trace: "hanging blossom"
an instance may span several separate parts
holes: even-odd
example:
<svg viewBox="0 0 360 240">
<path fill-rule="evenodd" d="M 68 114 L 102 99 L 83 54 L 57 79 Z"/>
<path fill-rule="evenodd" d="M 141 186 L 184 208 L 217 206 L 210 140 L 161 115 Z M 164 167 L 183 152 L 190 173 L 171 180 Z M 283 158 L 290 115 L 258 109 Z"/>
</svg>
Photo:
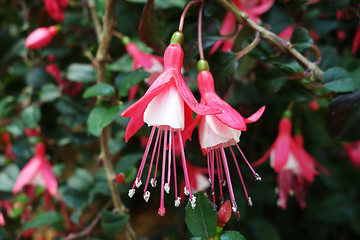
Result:
<svg viewBox="0 0 360 240">
<path fill-rule="evenodd" d="M 68 5 L 69 1 L 70 0 L 44 0 L 44 3 L 46 10 L 50 16 L 54 21 L 59 22 L 59 23 L 63 21 L 65 17 L 64 10 Z"/>
<path fill-rule="evenodd" d="M 6 132 L 1 135 L 1 139 L 4 144 L 5 149 L 4 154 L 4 155 L 12 160 L 15 160 L 15 154 L 13 153 L 11 140 L 10 137 L 11 137 L 9 132 Z"/>
<path fill-rule="evenodd" d="M 21 171 L 18 176 L 14 185 L 13 190 L 14 195 L 21 190 L 24 186 L 28 184 L 38 186 L 44 186 L 50 195 L 55 196 L 57 192 L 57 181 L 51 166 L 47 159 L 45 155 L 45 145 L 42 143 L 37 143 L 35 147 L 35 155 L 25 166 Z"/>
<path fill-rule="evenodd" d="M 328 170 L 319 163 L 311 156 L 307 153 L 303 147 L 303 139 L 301 135 L 297 133 L 293 138 L 291 135 L 292 124 L 290 119 L 291 115 L 291 111 L 286 111 L 279 123 L 279 133 L 274 143 L 266 153 L 256 162 L 252 164 L 254 167 L 259 165 L 265 161 L 270 155 L 270 166 L 278 173 L 277 180 L 277 193 L 280 195 L 277 203 L 283 210 L 287 207 L 286 203 L 288 196 L 294 194 L 301 208 L 305 208 L 306 206 L 305 198 L 309 187 L 318 173 L 316 167 L 320 169 L 323 173 L 329 174 Z"/>
<path fill-rule="evenodd" d="M 134 183 L 128 194 L 131 198 L 135 193 L 135 188 L 140 187 L 142 183 L 141 179 L 144 168 L 153 140 L 155 141 L 148 174 L 146 180 L 143 197 L 145 201 L 149 201 L 150 193 L 147 189 L 149 181 L 154 188 L 157 182 L 156 180 L 161 144 L 163 144 L 162 157 L 161 190 L 159 215 L 163 216 L 165 214 L 164 199 L 164 192 L 169 193 L 170 189 L 171 167 L 173 167 L 175 194 L 175 206 L 179 206 L 180 202 L 180 198 L 177 191 L 175 153 L 175 137 L 180 142 L 181 161 L 184 173 L 185 183 L 184 193 L 189 196 L 191 205 L 194 208 L 196 204 L 196 198 L 192 195 L 187 168 L 181 132 L 186 126 L 193 122 L 192 111 L 202 115 L 219 113 L 219 110 L 210 108 L 204 105 L 198 103 L 183 79 L 181 72 L 183 56 L 183 51 L 181 47 L 184 35 L 180 32 L 175 32 L 164 54 L 164 70 L 149 88 L 145 95 L 124 111 L 121 116 L 131 118 L 125 132 L 125 140 L 127 141 L 146 123 L 152 127 L 149 139 Z M 150 180 L 153 165 L 156 152 L 157 152 L 155 169 L 153 178 Z M 164 178 L 167 170 L 167 179 Z"/>
<path fill-rule="evenodd" d="M 7 201 L 0 201 L 0 206 L 4 207 L 7 213 L 7 215 L 11 217 L 13 212 L 12 211 L 11 203 Z M 4 226 L 5 224 L 5 220 L 2 212 L 0 212 L 0 226 Z"/>
<path fill-rule="evenodd" d="M 215 163 L 218 173 L 218 179 L 221 201 L 223 197 L 222 187 L 225 186 L 225 177 L 226 179 L 231 200 L 233 212 L 237 213 L 237 206 L 233 190 L 229 168 L 225 150 L 228 146 L 236 166 L 249 205 L 253 205 L 251 199 L 248 195 L 232 146 L 236 147 L 253 173 L 257 180 L 261 180 L 260 176 L 254 171 L 237 143 L 240 141 L 240 136 L 242 131 L 246 131 L 246 124 L 254 122 L 258 120 L 265 110 L 265 106 L 261 107 L 258 111 L 248 118 L 244 118 L 234 109 L 230 105 L 224 101 L 215 93 L 214 80 L 206 60 L 200 60 L 198 64 L 198 74 L 197 78 L 199 90 L 201 95 L 201 103 L 209 107 L 214 108 L 221 109 L 222 113 L 204 116 L 198 115 L 193 123 L 184 131 L 183 136 L 184 140 L 190 138 L 193 130 L 198 122 L 200 146 L 207 157 L 209 180 L 211 184 L 211 191 L 213 198 L 213 203 L 215 207 Z"/>
<path fill-rule="evenodd" d="M 261 22 L 260 16 L 266 12 L 273 6 L 274 0 L 255 0 L 251 1 L 245 0 L 232 0 L 235 5 L 241 10 L 247 13 L 250 19 L 257 23 Z M 234 16 L 231 12 L 227 12 L 223 21 L 222 25 L 220 29 L 220 35 L 227 35 L 234 31 L 235 29 L 236 18 Z M 213 46 L 210 51 L 210 54 L 214 54 L 220 47 L 222 45 L 221 51 L 231 51 L 233 44 L 233 40 L 227 39 L 222 40 L 218 40 Z"/>
<path fill-rule="evenodd" d="M 51 42 L 54 36 L 59 32 L 60 28 L 59 26 L 52 26 L 48 27 L 42 27 L 38 28 L 29 34 L 29 35 L 26 39 L 25 43 L 25 47 L 31 49 L 39 49 L 48 46 Z"/>
<path fill-rule="evenodd" d="M 348 157 L 354 166 L 360 169 L 360 141 L 354 141 L 356 142 L 346 143 L 344 145 L 345 151 Z"/>
<path fill-rule="evenodd" d="M 149 85 L 151 85 L 158 76 L 163 72 L 164 68 L 164 61 L 163 57 L 161 57 L 140 51 L 136 44 L 130 41 L 130 39 L 126 36 L 122 37 L 122 41 L 126 48 L 126 50 L 133 59 L 133 70 L 140 69 L 138 68 L 142 68 L 147 72 L 151 73 L 150 74 L 149 78 L 145 79 L 145 82 Z M 137 92 L 138 87 L 136 84 L 135 86 L 131 87 L 129 93 L 129 101 L 133 100 Z"/>
</svg>

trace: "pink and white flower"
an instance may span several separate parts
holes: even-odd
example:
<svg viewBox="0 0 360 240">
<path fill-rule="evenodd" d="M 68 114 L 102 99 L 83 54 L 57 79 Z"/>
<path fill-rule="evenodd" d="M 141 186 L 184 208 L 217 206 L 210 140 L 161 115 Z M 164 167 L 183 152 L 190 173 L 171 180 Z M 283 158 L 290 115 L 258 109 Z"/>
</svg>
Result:
<svg viewBox="0 0 360 240">
<path fill-rule="evenodd" d="M 59 28 L 56 26 L 52 26 L 48 27 L 42 27 L 38 28 L 29 34 L 29 35 L 26 39 L 25 43 L 25 47 L 31 49 L 37 49 L 45 47 L 50 44 L 54 36 L 59 32 Z"/>
<path fill-rule="evenodd" d="M 25 166 L 21 171 L 18 176 L 14 185 L 13 190 L 14 195 L 21 190 L 25 185 L 30 184 L 28 185 L 44 186 L 50 195 L 55 196 L 57 192 L 57 181 L 51 166 L 47 159 L 45 155 L 45 145 L 42 143 L 37 143 L 35 147 L 35 155 Z"/>
</svg>

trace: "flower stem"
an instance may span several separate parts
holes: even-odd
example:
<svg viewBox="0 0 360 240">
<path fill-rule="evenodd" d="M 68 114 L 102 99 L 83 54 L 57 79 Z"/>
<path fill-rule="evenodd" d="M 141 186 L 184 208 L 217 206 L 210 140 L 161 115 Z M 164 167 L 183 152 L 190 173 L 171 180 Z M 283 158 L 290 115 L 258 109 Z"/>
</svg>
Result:
<svg viewBox="0 0 360 240">
<path fill-rule="evenodd" d="M 204 59 L 204 56 L 202 42 L 202 17 L 204 5 L 204 1 L 202 1 L 200 6 L 198 18 L 198 44 L 200 59 Z"/>
<path fill-rule="evenodd" d="M 199 3 L 201 1 L 197 0 L 196 1 L 192 1 L 188 3 L 184 9 L 180 19 L 179 27 L 179 31 L 182 32 L 184 23 L 184 21 L 186 14 L 191 6 Z"/>
<path fill-rule="evenodd" d="M 255 48 L 260 41 L 260 37 L 259 32 L 256 32 L 256 34 L 254 40 L 245 48 L 237 53 L 236 54 L 237 58 L 239 59 L 248 53 Z"/>
</svg>

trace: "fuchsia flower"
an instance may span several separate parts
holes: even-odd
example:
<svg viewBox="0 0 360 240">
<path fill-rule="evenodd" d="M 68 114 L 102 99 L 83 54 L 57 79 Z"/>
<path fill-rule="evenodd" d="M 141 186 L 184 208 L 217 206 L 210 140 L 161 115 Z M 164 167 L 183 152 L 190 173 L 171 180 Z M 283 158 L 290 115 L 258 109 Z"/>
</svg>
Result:
<svg viewBox="0 0 360 240">
<path fill-rule="evenodd" d="M 318 173 L 315 167 L 317 167 L 326 174 L 328 174 L 328 170 L 326 169 L 305 151 L 303 147 L 303 138 L 299 133 L 293 138 L 291 135 L 292 124 L 290 119 L 291 113 L 286 111 L 283 118 L 280 120 L 279 127 L 279 133 L 274 143 L 266 153 L 256 162 L 252 164 L 254 167 L 259 165 L 265 161 L 270 155 L 270 166 L 278 173 L 277 182 L 277 189 L 279 194 L 278 205 L 285 210 L 286 206 L 287 197 L 294 192 L 301 209 L 306 207 L 305 198 L 308 188 Z"/>
<path fill-rule="evenodd" d="M 266 107 L 261 107 L 258 111 L 248 118 L 245 118 L 241 115 L 227 103 L 220 98 L 215 92 L 213 77 L 209 70 L 208 63 L 204 60 L 200 60 L 198 64 L 199 73 L 197 77 L 198 85 L 201 96 L 201 103 L 209 107 L 221 109 L 222 113 L 204 116 L 198 115 L 193 123 L 183 132 L 184 140 L 189 138 L 198 121 L 199 137 L 200 144 L 203 151 L 207 155 L 207 159 L 209 179 L 211 183 L 211 190 L 213 197 L 213 202 L 215 206 L 215 181 L 214 177 L 215 173 L 215 164 L 216 162 L 218 173 L 218 178 L 220 189 L 220 195 L 222 200 L 223 198 L 222 188 L 225 184 L 223 170 L 227 181 L 232 204 L 232 208 L 235 213 L 237 212 L 237 204 L 236 204 L 231 181 L 230 173 L 224 148 L 228 147 L 234 160 L 239 175 L 242 182 L 245 194 L 250 206 L 252 204 L 251 199 L 248 195 L 243 180 L 236 158 L 231 146 L 235 145 L 252 171 L 257 180 L 261 179 L 259 175 L 253 170 L 237 143 L 238 143 L 240 139 L 241 131 L 246 131 L 246 124 L 254 122 L 260 118 Z"/>
<path fill-rule="evenodd" d="M 57 194 L 57 181 L 51 166 L 46 158 L 45 153 L 45 145 L 42 143 L 37 143 L 35 147 L 35 155 L 25 166 L 21 171 L 18 176 L 14 185 L 13 190 L 14 195 L 21 190 L 26 184 L 45 186 L 49 194 L 53 196 Z"/>
<path fill-rule="evenodd" d="M 247 13 L 250 19 L 257 23 L 261 22 L 260 17 L 261 15 L 269 10 L 273 4 L 275 0 L 255 0 L 251 1 L 243 0 L 232 0 L 239 9 Z M 223 21 L 222 25 L 220 29 L 220 34 L 225 35 L 229 34 L 234 31 L 236 19 L 231 12 L 227 12 Z M 214 54 L 223 43 L 222 51 L 231 51 L 233 45 L 233 41 L 228 39 L 223 40 L 219 40 L 215 43 L 210 51 L 210 54 Z"/>
<path fill-rule="evenodd" d="M 4 207 L 8 215 L 8 216 L 12 216 L 12 212 L 11 203 L 7 201 L 0 201 L 0 206 Z M 4 226 L 5 224 L 5 220 L 2 212 L 0 212 L 0 226 Z"/>
<path fill-rule="evenodd" d="M 51 43 L 52 39 L 58 32 L 59 31 L 59 27 L 55 26 L 51 26 L 49 27 L 42 27 L 38 28 L 29 34 L 29 35 L 26 40 L 25 44 L 26 48 L 33 49 L 37 49 L 45 47 Z"/>
<path fill-rule="evenodd" d="M 44 0 L 44 2 L 46 10 L 52 19 L 57 22 L 61 22 L 63 21 L 65 16 L 64 12 L 64 8 L 65 8 L 68 6 L 69 0 Z"/>
<path fill-rule="evenodd" d="M 125 133 L 125 140 L 127 141 L 146 123 L 152 127 L 149 139 L 141 163 L 139 170 L 132 188 L 129 191 L 129 198 L 135 194 L 135 187 L 140 187 L 142 183 L 141 178 L 145 163 L 152 144 L 156 129 L 158 128 L 151 158 L 150 166 L 144 190 L 144 198 L 147 202 L 151 194 L 147 189 L 152 169 L 153 162 L 156 151 L 158 151 L 154 175 L 150 182 L 153 187 L 156 186 L 156 176 L 161 144 L 163 140 L 163 158 L 162 163 L 161 186 L 160 207 L 158 212 L 162 217 L 165 213 L 164 200 L 164 190 L 168 193 L 170 189 L 171 163 L 173 166 L 175 192 L 175 206 L 180 205 L 180 199 L 177 192 L 175 155 L 175 138 L 179 139 L 182 164 L 185 180 L 185 187 L 184 191 L 186 195 L 190 195 L 190 200 L 192 207 L 195 207 L 196 198 L 191 193 L 191 189 L 188 174 L 181 131 L 193 121 L 192 112 L 193 111 L 201 115 L 218 113 L 219 111 L 198 103 L 183 79 L 181 72 L 183 56 L 183 51 L 180 44 L 183 42 L 183 34 L 176 31 L 171 39 L 171 43 L 167 48 L 164 55 L 164 70 L 149 88 L 145 95 L 124 111 L 121 116 L 131 118 Z M 167 181 L 165 184 L 166 162 L 167 164 Z"/>
<path fill-rule="evenodd" d="M 4 155 L 12 160 L 15 160 L 15 155 L 12 150 L 12 145 L 10 137 L 10 133 L 6 132 L 1 135 L 1 139 L 5 146 L 5 148 Z"/>
<path fill-rule="evenodd" d="M 129 38 L 125 36 L 126 37 L 123 37 L 122 41 L 126 48 L 126 51 L 130 54 L 133 59 L 133 70 L 135 70 L 139 68 L 143 68 L 143 69 L 151 74 L 148 79 L 145 79 L 145 82 L 149 85 L 151 85 L 156 78 L 163 72 L 164 68 L 164 61 L 163 57 L 161 57 L 143 52 L 139 50 L 136 44 L 132 43 Z M 136 94 L 137 90 L 137 84 L 130 89 L 129 96 L 129 100 L 133 100 Z"/>
<path fill-rule="evenodd" d="M 344 145 L 345 151 L 348 157 L 354 166 L 360 169 L 360 141 L 354 141 L 356 142 L 349 143 L 345 143 Z"/>
</svg>

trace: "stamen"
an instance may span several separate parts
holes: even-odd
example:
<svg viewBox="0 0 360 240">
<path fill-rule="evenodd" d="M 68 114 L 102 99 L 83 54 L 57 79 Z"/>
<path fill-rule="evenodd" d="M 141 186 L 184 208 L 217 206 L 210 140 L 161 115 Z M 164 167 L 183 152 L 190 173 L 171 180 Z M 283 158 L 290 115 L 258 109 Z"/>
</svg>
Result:
<svg viewBox="0 0 360 240">
<path fill-rule="evenodd" d="M 224 166 L 224 170 L 226 175 L 226 178 L 228 183 L 228 187 L 230 195 L 230 198 L 233 204 L 233 210 L 235 213 L 236 209 L 236 207 L 234 211 L 234 206 L 237 206 L 236 205 L 235 201 L 235 197 L 234 195 L 231 181 L 230 174 L 229 170 L 225 153 L 224 149 L 221 145 L 220 149 L 223 162 Z M 234 204 L 235 202 L 235 205 Z"/>
<path fill-rule="evenodd" d="M 150 192 L 148 191 L 146 191 L 143 196 L 143 197 L 146 203 L 147 201 L 148 203 L 148 201 L 150 197 Z"/>
<path fill-rule="evenodd" d="M 161 182 L 161 191 L 160 202 L 159 215 L 164 216 L 161 214 L 165 214 L 164 199 L 164 190 L 165 180 L 166 162 L 166 156 L 167 138 L 167 132 L 168 134 L 167 126 L 165 126 L 164 133 L 163 153 L 162 169 Z"/>
<path fill-rule="evenodd" d="M 149 180 L 151 173 L 153 162 L 155 156 L 156 148 L 157 150 L 157 145 L 159 142 L 160 132 L 162 132 L 158 129 L 156 138 L 154 146 L 152 155 L 150 164 L 147 178 L 144 190 L 144 194 L 146 191 L 148 186 Z M 150 179 L 152 180 L 150 181 L 152 186 L 154 187 L 153 182 L 154 184 L 154 179 Z M 155 184 L 156 186 L 156 181 Z"/>
<path fill-rule="evenodd" d="M 193 194 L 192 197 L 190 199 L 190 203 L 192 208 L 194 209 L 196 206 L 196 198 Z"/>
<path fill-rule="evenodd" d="M 165 182 L 164 189 L 167 194 L 169 194 L 170 188 L 167 182 L 166 184 Z"/>
<path fill-rule="evenodd" d="M 179 206 L 181 202 L 181 198 L 179 197 L 177 197 L 175 201 L 175 207 L 179 207 Z"/>
<path fill-rule="evenodd" d="M 157 181 L 155 180 L 153 179 L 155 178 L 151 178 L 150 182 L 152 187 L 156 187 L 156 185 Z"/>
<path fill-rule="evenodd" d="M 133 197 L 135 193 L 135 189 L 130 189 L 128 193 L 128 195 L 131 199 Z"/>
<path fill-rule="evenodd" d="M 189 195 L 189 191 L 185 185 L 184 189 L 184 193 L 187 197 Z"/>
<path fill-rule="evenodd" d="M 173 146 L 172 145 L 172 129 L 170 126 L 169 135 L 169 142 L 168 146 L 169 144 L 168 155 L 168 169 L 167 184 L 167 188 L 165 188 L 165 190 L 169 195 L 170 188 L 171 166 L 171 157 L 172 153 L 171 149 L 175 147 Z"/>
<path fill-rule="evenodd" d="M 248 197 L 248 204 L 249 206 L 253 206 L 253 203 L 251 197 Z"/>
<path fill-rule="evenodd" d="M 257 180 L 261 181 L 261 179 L 260 175 L 256 173 L 250 164 L 242 151 L 236 142 L 233 139 L 233 141 L 241 154 L 243 158 L 252 172 L 256 179 Z"/>
<path fill-rule="evenodd" d="M 185 156 L 183 143 L 182 139 L 181 132 L 182 131 L 178 130 L 178 134 L 181 151 L 182 163 L 184 173 L 185 183 L 186 187 L 185 187 L 189 192 L 190 196 L 190 200 L 192 197 L 190 185 L 189 176 L 188 178 L 188 173 L 187 169 Z M 185 193 L 186 195 L 186 192 Z"/>
<path fill-rule="evenodd" d="M 237 212 L 237 205 L 235 201 L 236 200 L 232 200 L 232 209 L 234 213 Z"/>
<path fill-rule="evenodd" d="M 158 165 L 160 153 L 161 142 L 162 140 L 162 127 L 160 126 L 158 130 L 159 132 L 160 130 L 160 138 L 159 138 L 160 140 L 158 145 L 157 156 L 156 164 L 154 173 L 154 177 L 153 177 L 151 182 L 152 187 L 155 187 L 157 182 L 156 178 L 157 174 Z"/>
<path fill-rule="evenodd" d="M 135 185 L 138 189 L 142 184 L 142 181 L 138 178 L 137 177 L 135 181 Z"/>
<path fill-rule="evenodd" d="M 215 149 L 216 159 L 216 161 L 218 172 L 219 187 L 220 191 L 220 198 L 221 204 L 224 200 L 223 195 L 222 185 L 223 181 L 222 176 L 222 171 L 220 171 L 219 162 L 220 161 L 222 160 L 218 158 L 221 158 L 219 154 L 219 150 L 217 149 Z"/>
<path fill-rule="evenodd" d="M 175 151 L 175 147 L 174 147 L 173 148 L 172 150 L 173 156 L 173 162 L 174 180 L 175 196 L 175 205 L 178 198 L 177 185 L 176 166 Z M 174 146 L 175 146 L 174 141 L 175 141 L 174 137 L 174 133 L 173 131 L 171 132 L 173 141 L 173 146 Z M 179 203 L 180 205 L 180 201 L 179 199 Z"/>
</svg>

